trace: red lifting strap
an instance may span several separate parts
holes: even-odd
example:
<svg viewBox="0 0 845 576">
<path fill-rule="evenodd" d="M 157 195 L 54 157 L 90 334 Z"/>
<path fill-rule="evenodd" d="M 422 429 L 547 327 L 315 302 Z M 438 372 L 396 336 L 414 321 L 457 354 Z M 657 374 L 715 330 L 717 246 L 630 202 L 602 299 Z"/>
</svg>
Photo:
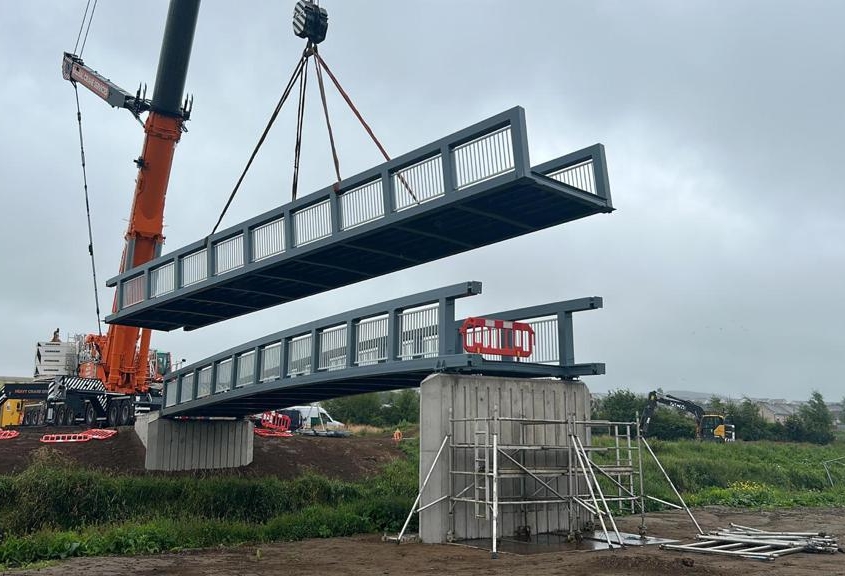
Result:
<svg viewBox="0 0 845 576">
<path fill-rule="evenodd" d="M 533 329 L 529 324 L 521 322 L 498 320 L 475 317 L 470 317 L 465 320 L 460 329 L 462 337 L 464 350 L 470 353 L 497 355 L 508 357 L 526 358 L 532 355 L 535 335 Z"/>
<path fill-rule="evenodd" d="M 13 439 L 19 436 L 19 431 L 15 430 L 0 430 L 0 440 L 6 440 Z"/>
<path fill-rule="evenodd" d="M 43 443 L 70 443 L 87 442 L 91 440 L 91 436 L 83 433 L 84 434 L 46 434 L 41 437 L 40 441 Z"/>
</svg>

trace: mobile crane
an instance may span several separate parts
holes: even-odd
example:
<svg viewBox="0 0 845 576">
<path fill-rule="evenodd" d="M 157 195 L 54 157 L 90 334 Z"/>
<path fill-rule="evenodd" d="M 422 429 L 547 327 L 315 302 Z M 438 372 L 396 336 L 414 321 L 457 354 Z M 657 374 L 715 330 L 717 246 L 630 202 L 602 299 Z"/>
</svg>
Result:
<svg viewBox="0 0 845 576">
<path fill-rule="evenodd" d="M 88 66 L 77 54 L 63 53 L 62 76 L 75 85 L 83 85 L 114 107 L 128 109 L 138 120 L 143 112 L 149 113 L 144 124 L 145 136 L 141 154 L 135 161 L 138 171 L 120 271 L 138 266 L 160 255 L 163 239 L 163 218 L 166 195 L 174 153 L 191 111 L 191 99 L 182 100 L 200 0 L 170 0 L 152 99 L 148 101 L 140 88 L 134 96 Z M 130 424 L 138 408 L 156 409 L 161 404 L 161 392 L 154 382 L 161 376 L 155 366 L 166 372 L 168 359 L 156 354 L 154 363 L 150 361 L 150 330 L 111 324 L 106 334 L 87 334 L 77 341 L 75 351 L 65 351 L 64 356 L 77 355 L 69 372 L 55 376 L 49 387 L 43 420 L 56 424 L 72 424 L 82 418 L 89 426 L 104 418 L 110 426 Z"/>
<path fill-rule="evenodd" d="M 642 436 L 646 436 L 651 419 L 658 405 L 664 405 L 688 412 L 694 416 L 696 427 L 696 439 L 721 442 L 735 441 L 735 432 L 733 424 L 726 424 L 725 415 L 715 414 L 707 414 L 704 409 L 696 403 L 667 394 L 663 394 L 652 390 L 648 395 L 647 404 L 640 422 L 640 432 Z"/>
</svg>

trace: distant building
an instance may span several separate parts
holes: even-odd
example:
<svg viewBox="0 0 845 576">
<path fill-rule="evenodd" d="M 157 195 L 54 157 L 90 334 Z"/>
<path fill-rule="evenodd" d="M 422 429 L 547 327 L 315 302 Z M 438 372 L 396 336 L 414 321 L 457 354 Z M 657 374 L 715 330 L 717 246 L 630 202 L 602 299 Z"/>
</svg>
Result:
<svg viewBox="0 0 845 576">
<path fill-rule="evenodd" d="M 797 411 L 801 404 L 796 402 L 789 402 L 783 399 L 767 399 L 763 400 L 755 400 L 761 415 L 766 422 L 784 424 L 788 417 L 794 415 Z"/>
</svg>

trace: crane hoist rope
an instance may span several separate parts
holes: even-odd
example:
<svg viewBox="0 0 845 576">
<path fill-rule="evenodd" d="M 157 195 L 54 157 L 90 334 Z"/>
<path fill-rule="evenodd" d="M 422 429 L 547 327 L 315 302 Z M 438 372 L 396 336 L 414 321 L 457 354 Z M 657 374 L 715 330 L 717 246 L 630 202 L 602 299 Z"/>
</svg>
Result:
<svg viewBox="0 0 845 576">
<path fill-rule="evenodd" d="M 91 4 L 91 0 L 88 0 L 85 7 L 82 20 L 73 52 L 81 57 L 85 47 L 93 18 L 97 5 L 97 0 L 94 0 L 93 8 L 91 8 L 90 17 L 88 11 Z M 79 46 L 80 39 L 82 39 L 82 46 L 77 54 L 77 49 Z M 85 34 L 84 39 L 82 36 L 83 29 L 85 29 Z M 86 19 L 87 21 L 87 29 L 86 26 Z"/>
<path fill-rule="evenodd" d="M 78 128 L 80 147 L 81 162 L 83 177 L 83 184 L 88 233 L 88 250 L 91 262 L 93 282 L 98 334 L 102 337 L 101 315 L 99 302 L 98 287 L 94 249 L 91 217 L 87 178 L 86 159 L 85 155 L 81 112 L 78 91 L 76 83 L 73 83 L 77 112 Z"/>
<path fill-rule="evenodd" d="M 337 151 L 329 115 L 322 73 L 324 70 L 344 100 L 385 159 L 389 161 L 390 157 L 347 93 L 319 53 L 317 45 L 325 39 L 328 19 L 326 11 L 310 0 L 299 0 L 295 6 L 293 22 L 294 31 L 297 36 L 307 39 L 307 44 L 281 97 L 233 189 L 211 233 L 213 235 L 220 225 L 266 137 L 294 85 L 299 81 L 300 90 L 297 116 L 295 153 L 292 183 L 292 200 L 296 200 L 297 192 L 303 123 L 304 117 L 308 61 L 313 57 L 323 109 L 327 127 L 336 176 L 335 191 L 339 191 L 341 176 Z M 403 176 L 398 174 L 399 181 L 416 203 L 420 203 L 417 196 Z"/>
<path fill-rule="evenodd" d="M 98 335 L 102 336 L 102 327 L 95 259 L 88 186 L 81 111 L 77 83 L 73 82 L 80 147 L 81 164 L 83 177 L 83 184 L 88 233 L 88 250 L 91 262 Z M 84 50 L 97 4 L 97 0 L 95 0 L 89 14 L 90 0 L 86 4 L 74 49 L 75 54 L 81 38 L 83 43 L 79 51 L 80 57 Z M 85 36 L 81 35 L 85 27 Z"/>
</svg>

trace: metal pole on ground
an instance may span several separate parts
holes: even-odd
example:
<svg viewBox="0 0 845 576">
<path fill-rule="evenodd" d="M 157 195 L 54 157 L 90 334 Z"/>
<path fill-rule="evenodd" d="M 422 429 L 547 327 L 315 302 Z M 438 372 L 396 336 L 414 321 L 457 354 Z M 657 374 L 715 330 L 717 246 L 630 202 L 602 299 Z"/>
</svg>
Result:
<svg viewBox="0 0 845 576">
<path fill-rule="evenodd" d="M 443 440 L 438 451 L 426 476 L 404 524 L 397 538 L 397 543 L 401 543 L 402 537 L 419 503 L 423 492 L 430 478 L 442 452 L 446 444 L 449 439 L 449 435 L 446 435 Z"/>
<path fill-rule="evenodd" d="M 681 503 L 684 509 L 696 527 L 699 534 L 705 534 L 692 514 L 679 492 L 665 470 L 648 443 L 644 438 L 641 438 L 642 443 L 645 445 L 655 462 L 661 471 Z"/>
</svg>

